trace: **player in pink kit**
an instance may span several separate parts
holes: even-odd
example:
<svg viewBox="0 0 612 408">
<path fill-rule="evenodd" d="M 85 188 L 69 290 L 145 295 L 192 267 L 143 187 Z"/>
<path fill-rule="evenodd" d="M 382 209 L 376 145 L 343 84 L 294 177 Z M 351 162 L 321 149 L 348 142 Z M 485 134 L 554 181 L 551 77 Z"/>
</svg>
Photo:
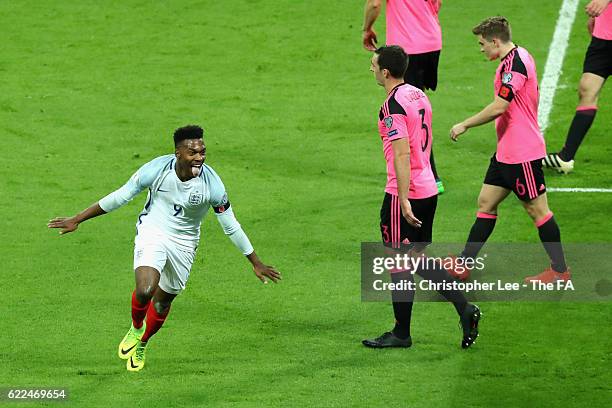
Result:
<svg viewBox="0 0 612 408">
<path fill-rule="evenodd" d="M 511 39 L 511 31 L 508 21 L 503 17 L 493 17 L 483 21 L 472 30 L 477 35 L 481 50 L 489 60 L 501 59 L 494 78 L 495 99 L 479 113 L 453 126 L 449 135 L 454 142 L 469 129 L 495 120 L 498 143 L 496 153 L 492 158 L 478 200 L 478 211 L 476 220 L 470 231 L 466 245 L 460 257 L 474 259 L 492 232 L 496 223 L 498 205 L 512 192 L 522 201 L 524 207 L 538 229 L 539 236 L 551 260 L 551 267 L 538 275 L 526 278 L 525 282 L 534 281 L 551 282 L 570 279 L 570 273 L 566 265 L 558 226 L 548 206 L 545 183 L 541 161 L 545 154 L 545 143 L 537 122 L 537 112 L 539 93 L 534 59 L 524 48 L 516 46 Z M 453 275 L 465 279 L 468 274 L 449 271 Z"/>
<path fill-rule="evenodd" d="M 404 82 L 423 90 L 429 89 L 433 91 L 437 86 L 437 78 L 439 57 L 442 46 L 442 35 L 438 17 L 438 13 L 441 6 L 441 0 L 386 0 L 386 45 L 400 45 L 409 56 L 409 64 L 404 76 Z M 372 27 L 381 12 L 382 0 L 367 0 L 364 9 L 363 47 L 372 52 L 376 49 L 377 36 Z M 437 173 L 432 152 L 430 156 L 431 167 L 437 183 L 438 193 L 444 193 L 444 186 Z"/>
<path fill-rule="evenodd" d="M 586 7 L 586 13 L 590 16 L 588 24 L 589 30 L 593 35 L 584 60 L 583 71 L 579 87 L 579 103 L 567 135 L 565 144 L 560 152 L 547 155 L 543 161 L 544 165 L 561 173 L 568 173 L 572 171 L 574 166 L 574 157 L 580 145 L 593 122 L 597 111 L 598 96 L 606 80 L 612 73 L 612 5 L 610 0 L 592 0 Z"/>
<path fill-rule="evenodd" d="M 431 242 L 434 217 L 437 203 L 437 188 L 429 161 L 429 156 L 432 144 L 431 125 L 432 112 L 429 100 L 422 90 L 403 82 L 403 78 L 409 58 L 399 45 L 378 48 L 371 60 L 371 69 L 379 85 L 384 86 L 388 95 L 379 112 L 378 126 L 383 145 L 383 150 L 387 166 L 387 182 L 381 212 L 380 228 L 383 242 L 392 251 L 406 252 L 413 257 L 418 257 Z M 365 346 L 374 348 L 411 347 L 410 324 L 414 294 L 414 290 L 392 290 L 393 307 L 396 323 L 393 330 L 373 339 L 362 340 Z M 479 307 L 468 303 L 462 293 L 456 290 L 446 290 L 438 292 L 452 303 L 459 315 L 463 330 L 462 347 L 467 349 L 478 336 Z M 398 271 L 391 274 L 393 283 L 414 282 L 413 272 L 434 282 L 452 281 L 450 275 L 442 268 L 420 268 L 415 271 Z"/>
</svg>

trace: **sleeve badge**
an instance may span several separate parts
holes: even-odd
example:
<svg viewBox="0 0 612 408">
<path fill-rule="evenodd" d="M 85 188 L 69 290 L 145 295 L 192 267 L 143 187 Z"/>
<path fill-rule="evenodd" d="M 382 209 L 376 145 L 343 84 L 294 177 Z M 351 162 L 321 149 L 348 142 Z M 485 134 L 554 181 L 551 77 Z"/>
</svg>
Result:
<svg viewBox="0 0 612 408">
<path fill-rule="evenodd" d="M 384 118 L 384 123 L 387 128 L 391 128 L 393 124 L 393 118 L 390 116 L 388 116 Z"/>
<path fill-rule="evenodd" d="M 500 96 L 504 98 L 507 98 L 509 95 L 509 88 L 505 86 L 504 86 L 500 88 L 499 95 Z"/>
</svg>

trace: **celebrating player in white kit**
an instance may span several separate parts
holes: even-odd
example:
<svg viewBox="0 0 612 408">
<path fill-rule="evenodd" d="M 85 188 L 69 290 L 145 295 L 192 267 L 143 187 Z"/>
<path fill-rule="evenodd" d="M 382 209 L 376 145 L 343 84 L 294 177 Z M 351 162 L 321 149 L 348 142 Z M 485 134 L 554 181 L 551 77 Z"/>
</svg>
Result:
<svg viewBox="0 0 612 408">
<path fill-rule="evenodd" d="M 134 253 L 134 264 L 136 287 L 132 295 L 132 325 L 120 344 L 118 352 L 119 357 L 127 360 L 127 370 L 139 371 L 144 367 L 147 342 L 162 326 L 169 312 L 172 301 L 185 287 L 195 257 L 200 235 L 200 223 L 211 206 L 225 233 L 251 263 L 255 274 L 262 282 L 267 283 L 267 278 L 275 282 L 281 278 L 280 273 L 273 267 L 265 265 L 260 261 L 249 240 L 236 219 L 221 180 L 215 171 L 204 163 L 206 150 L 203 140 L 203 130 L 198 126 L 186 126 L 176 130 L 174 134 L 175 153 L 159 157 L 143 165 L 129 180 L 126 184 L 75 216 L 54 218 L 47 225 L 51 228 L 62 228 L 60 234 L 72 232 L 85 220 L 110 212 L 124 205 L 142 191 L 148 188 L 148 197 L 143 210 L 138 217 Z"/>
</svg>

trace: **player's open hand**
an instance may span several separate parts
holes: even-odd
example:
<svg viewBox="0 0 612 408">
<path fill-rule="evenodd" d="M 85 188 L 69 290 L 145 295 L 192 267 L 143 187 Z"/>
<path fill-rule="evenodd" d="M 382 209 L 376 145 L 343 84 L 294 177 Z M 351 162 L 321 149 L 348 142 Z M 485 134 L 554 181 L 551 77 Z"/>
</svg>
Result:
<svg viewBox="0 0 612 408">
<path fill-rule="evenodd" d="M 75 231 L 78 227 L 78 222 L 72 217 L 56 217 L 49 221 L 47 225 L 50 228 L 61 228 L 60 235 L 61 235 Z"/>
<path fill-rule="evenodd" d="M 253 270 L 258 279 L 260 279 L 264 284 L 268 284 L 268 278 L 275 283 L 281 279 L 281 274 L 272 266 L 261 264 L 253 266 Z"/>
<path fill-rule="evenodd" d="M 420 220 L 416 218 L 412 210 L 411 205 L 408 199 L 405 199 L 401 200 L 401 206 L 402 214 L 403 216 L 410 225 L 416 228 L 420 228 L 422 224 Z"/>
<path fill-rule="evenodd" d="M 609 0 L 593 0 L 587 4 L 585 8 L 586 13 L 591 17 L 597 17 L 604 11 L 607 6 L 609 2 Z"/>
<path fill-rule="evenodd" d="M 374 51 L 376 50 L 377 36 L 374 30 L 370 29 L 371 30 L 364 30 L 363 33 L 363 45 L 366 50 L 370 51 Z"/>
<path fill-rule="evenodd" d="M 453 126 L 450 131 L 450 136 L 451 140 L 456 141 L 457 141 L 459 136 L 467 131 L 467 128 L 462 124 L 464 123 L 458 123 Z"/>
</svg>

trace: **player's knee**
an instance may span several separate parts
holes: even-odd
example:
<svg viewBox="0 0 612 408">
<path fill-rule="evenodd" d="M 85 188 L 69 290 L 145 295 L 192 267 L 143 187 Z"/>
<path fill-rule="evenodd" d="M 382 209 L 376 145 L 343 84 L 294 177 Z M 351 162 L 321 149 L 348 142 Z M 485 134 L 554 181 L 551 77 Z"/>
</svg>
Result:
<svg viewBox="0 0 612 408">
<path fill-rule="evenodd" d="M 537 212 L 533 206 L 526 206 L 525 209 L 527 213 L 533 221 L 534 220 L 535 220 L 537 216 Z"/>
<path fill-rule="evenodd" d="M 140 304 L 148 303 L 153 296 L 155 289 L 156 288 L 152 285 L 143 285 L 136 288 L 136 297 Z"/>
<path fill-rule="evenodd" d="M 528 203 L 525 205 L 525 209 L 528 214 L 533 221 L 537 220 L 542 218 L 550 212 L 550 211 L 547 207 L 543 206 L 533 205 L 532 203 Z"/>
<path fill-rule="evenodd" d="M 496 214 L 497 212 L 497 205 L 490 200 L 484 197 L 479 197 L 478 200 L 478 211 L 490 214 Z"/>
<path fill-rule="evenodd" d="M 153 304 L 155 311 L 159 314 L 165 314 L 169 311 L 171 304 L 171 302 L 165 301 L 155 301 Z"/>
<path fill-rule="evenodd" d="M 597 102 L 597 89 L 596 89 L 588 83 L 584 82 L 581 82 L 578 90 L 578 94 L 580 101 L 581 105 L 595 105 Z"/>
</svg>

